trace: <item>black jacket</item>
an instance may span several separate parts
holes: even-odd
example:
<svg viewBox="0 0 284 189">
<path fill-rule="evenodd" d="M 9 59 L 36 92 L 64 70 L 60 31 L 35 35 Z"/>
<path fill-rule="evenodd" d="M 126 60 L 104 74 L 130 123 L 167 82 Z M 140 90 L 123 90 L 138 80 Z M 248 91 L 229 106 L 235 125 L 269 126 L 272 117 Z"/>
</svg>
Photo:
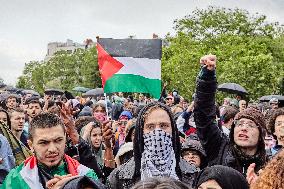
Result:
<svg viewBox="0 0 284 189">
<path fill-rule="evenodd" d="M 255 156 L 250 158 L 246 157 L 242 157 L 237 149 L 233 139 L 230 140 L 220 129 L 216 121 L 216 116 L 215 95 L 217 87 L 217 83 L 215 75 L 215 71 L 211 71 L 205 70 L 207 68 L 203 68 L 199 78 L 197 80 L 196 94 L 194 112 L 195 117 L 194 117 L 197 129 L 197 134 L 205 151 L 207 155 L 208 166 L 215 165 L 223 165 L 231 167 L 237 170 L 245 175 L 248 167 L 252 163 L 256 163 L 256 170 L 259 170 L 263 166 L 265 162 L 264 158 L 259 158 L 259 156 Z M 233 133 L 233 126 L 231 131 Z"/>
<path fill-rule="evenodd" d="M 141 162 L 142 154 L 144 151 L 144 141 L 143 132 L 145 120 L 145 115 L 150 109 L 154 107 L 156 108 L 160 108 L 167 112 L 170 118 L 172 129 L 172 141 L 173 149 L 175 153 L 176 165 L 177 165 L 175 169 L 177 175 L 181 181 L 189 184 L 190 185 L 192 184 L 196 174 L 199 170 L 195 166 L 185 162 L 185 161 L 180 158 L 180 150 L 181 150 L 179 137 L 177 127 L 170 109 L 164 104 L 157 102 L 153 102 L 148 104 L 140 111 L 136 122 L 135 133 L 133 144 L 134 150 L 134 157 L 120 167 L 114 170 L 110 175 L 108 179 L 112 189 L 120 188 L 119 189 L 132 187 L 136 182 L 140 181 L 141 173 Z"/>
<path fill-rule="evenodd" d="M 92 179 L 86 176 L 79 176 L 81 177 L 72 178 L 74 179 L 70 180 L 64 184 L 61 188 L 62 189 L 80 189 L 88 187 L 96 189 L 104 189 L 106 188 L 103 184 L 98 181 Z"/>
<path fill-rule="evenodd" d="M 111 188 L 112 189 L 128 189 L 135 185 L 136 183 L 140 181 L 141 178 L 139 176 L 135 176 L 135 165 L 134 158 L 133 158 L 128 161 L 128 162 L 117 168 L 112 172 L 108 178 L 108 184 Z M 181 159 L 179 163 L 179 165 L 181 172 L 181 176 L 180 181 L 181 181 L 189 186 L 192 186 L 194 180 L 198 173 L 199 169 L 197 168 L 193 165 L 186 162 L 185 160 Z"/>
<path fill-rule="evenodd" d="M 78 145 L 75 146 L 71 145 L 67 146 L 65 153 L 73 158 L 78 160 L 81 164 L 86 166 L 94 170 L 100 180 L 104 183 L 105 183 L 107 178 L 109 175 L 113 170 L 113 168 L 105 167 L 100 167 L 96 160 L 96 158 L 94 154 L 93 154 L 91 150 L 91 146 L 84 140 L 80 137 Z M 67 143 L 70 144 L 71 144 L 71 142 Z"/>
</svg>

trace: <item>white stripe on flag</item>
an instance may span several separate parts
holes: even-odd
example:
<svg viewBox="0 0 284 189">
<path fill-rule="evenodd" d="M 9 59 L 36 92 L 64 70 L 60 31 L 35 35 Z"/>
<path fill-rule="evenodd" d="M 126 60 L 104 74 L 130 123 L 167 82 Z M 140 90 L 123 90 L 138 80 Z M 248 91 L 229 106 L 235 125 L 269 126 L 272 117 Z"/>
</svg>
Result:
<svg viewBox="0 0 284 189">
<path fill-rule="evenodd" d="M 157 59 L 140 58 L 126 57 L 112 57 L 122 63 L 124 66 L 115 74 L 130 74 L 143 76 L 143 77 L 151 79 L 161 79 L 161 60 Z"/>
<path fill-rule="evenodd" d="M 23 165 L 22 171 L 21 169 L 20 174 L 23 179 L 31 189 L 44 189 L 41 183 L 40 182 L 38 170 L 38 167 L 36 166 L 32 169 L 30 169 L 30 162 L 28 162 L 24 167 Z"/>
<path fill-rule="evenodd" d="M 87 174 L 87 173 L 91 171 L 91 169 L 81 164 L 80 163 L 77 169 L 78 173 L 79 176 L 83 176 Z"/>
</svg>

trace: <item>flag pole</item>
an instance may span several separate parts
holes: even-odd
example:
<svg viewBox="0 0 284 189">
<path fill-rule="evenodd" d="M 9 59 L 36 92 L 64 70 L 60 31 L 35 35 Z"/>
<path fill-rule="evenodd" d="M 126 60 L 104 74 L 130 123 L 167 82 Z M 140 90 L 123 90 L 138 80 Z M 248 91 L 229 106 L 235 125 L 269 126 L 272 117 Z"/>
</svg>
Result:
<svg viewBox="0 0 284 189">
<path fill-rule="evenodd" d="M 106 110 L 107 120 L 109 120 L 109 113 L 107 103 L 107 96 L 105 92 L 104 94 L 105 100 L 105 104 Z"/>
</svg>

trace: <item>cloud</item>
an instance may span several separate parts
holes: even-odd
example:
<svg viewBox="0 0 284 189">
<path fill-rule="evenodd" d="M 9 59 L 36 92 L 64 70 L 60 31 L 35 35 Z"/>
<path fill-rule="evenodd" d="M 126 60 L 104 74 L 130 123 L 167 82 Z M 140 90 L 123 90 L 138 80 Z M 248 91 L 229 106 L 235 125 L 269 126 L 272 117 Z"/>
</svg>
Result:
<svg viewBox="0 0 284 189">
<path fill-rule="evenodd" d="M 209 0 L 205 1 L 195 0 L 98 0 L 86 0 L 82 1 L 68 0 L 47 1 L 39 0 L 0 0 L 0 66 L 0 75 L 8 82 L 15 84 L 16 79 L 21 73 L 24 67 L 24 63 L 33 60 L 42 60 L 47 52 L 47 43 L 57 41 L 64 42 L 68 38 L 80 43 L 87 38 L 94 38 L 98 35 L 101 37 L 124 38 L 134 34 L 138 38 L 151 38 L 153 32 L 162 37 L 169 32 L 173 33 L 173 21 L 191 13 L 196 8 L 205 8 L 209 5 L 231 8 L 239 8 L 246 9 L 252 13 L 258 12 L 267 16 L 269 21 L 278 21 L 284 24 L 284 1 L 280 0 L 267 1 L 267 0 Z"/>
</svg>

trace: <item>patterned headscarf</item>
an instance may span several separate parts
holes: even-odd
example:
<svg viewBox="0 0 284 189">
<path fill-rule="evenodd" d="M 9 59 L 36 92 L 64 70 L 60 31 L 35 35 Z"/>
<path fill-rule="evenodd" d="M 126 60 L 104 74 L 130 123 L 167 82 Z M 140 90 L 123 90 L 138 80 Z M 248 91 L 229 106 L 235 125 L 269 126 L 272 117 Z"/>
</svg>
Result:
<svg viewBox="0 0 284 189">
<path fill-rule="evenodd" d="M 143 135 L 144 141 L 144 152 L 142 153 L 141 166 L 141 180 L 145 180 L 150 177 L 171 177 L 177 179 L 179 179 L 178 178 L 175 171 L 176 166 L 176 162 L 175 155 L 172 144 L 172 135 L 166 132 L 161 129 L 154 129 L 156 130 L 150 132 Z"/>
</svg>

